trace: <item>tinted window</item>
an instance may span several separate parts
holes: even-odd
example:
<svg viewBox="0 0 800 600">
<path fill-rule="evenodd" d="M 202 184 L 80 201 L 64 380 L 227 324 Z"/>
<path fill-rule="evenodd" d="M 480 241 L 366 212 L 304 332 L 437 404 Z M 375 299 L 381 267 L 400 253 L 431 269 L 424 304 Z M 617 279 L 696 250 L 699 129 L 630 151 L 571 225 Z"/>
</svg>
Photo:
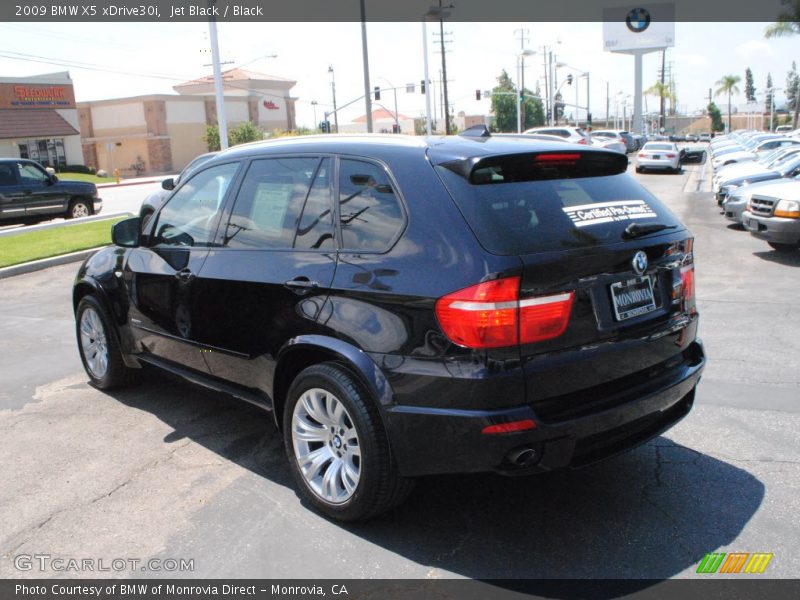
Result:
<svg viewBox="0 0 800 600">
<path fill-rule="evenodd" d="M 668 144 L 648 143 L 642 148 L 645 150 L 675 150 L 675 148 L 672 144 Z"/>
<path fill-rule="evenodd" d="M 565 178 L 525 181 L 505 180 L 501 172 L 479 184 L 473 174 L 472 183 L 461 175 L 439 165 L 436 169 L 481 244 L 492 253 L 505 255 L 594 246 L 623 241 L 622 232 L 632 222 L 648 223 L 653 222 L 681 226 L 674 215 L 631 177 L 625 173 L 607 176 Z"/>
<path fill-rule="evenodd" d="M 225 195 L 238 167 L 237 162 L 213 167 L 198 173 L 183 185 L 168 201 L 159 214 L 156 229 L 155 244 L 190 246 L 206 246 L 212 243 L 216 227 L 217 219 L 220 213 Z"/>
<path fill-rule="evenodd" d="M 16 185 L 16 178 L 12 169 L 12 165 L 8 164 L 0 164 L 0 185 L 6 186 L 9 185 Z"/>
<path fill-rule="evenodd" d="M 349 249 L 372 251 L 386 251 L 403 226 L 404 220 L 400 202 L 385 171 L 375 164 L 357 160 L 343 159 L 340 164 L 339 185 L 339 205 L 343 247 Z"/>
<path fill-rule="evenodd" d="M 295 239 L 294 247 L 301 249 L 334 249 L 332 198 L 332 176 L 331 169 L 332 161 L 326 158 L 320 163 L 301 216 Z"/>
<path fill-rule="evenodd" d="M 297 230 L 312 183 L 320 168 L 320 159 L 315 157 L 303 158 L 277 158 L 252 161 L 240 188 L 226 232 L 225 245 L 235 248 L 257 248 L 286 249 L 295 247 Z M 324 182 L 317 189 L 317 194 L 324 189 Z M 325 168 L 324 177 L 329 177 Z M 310 230 L 303 237 L 310 235 Z M 300 244 L 305 244 L 304 238 Z"/>
<path fill-rule="evenodd" d="M 42 184 L 49 179 L 49 177 L 46 172 L 31 164 L 27 163 L 18 163 L 19 176 L 22 184 Z"/>
</svg>

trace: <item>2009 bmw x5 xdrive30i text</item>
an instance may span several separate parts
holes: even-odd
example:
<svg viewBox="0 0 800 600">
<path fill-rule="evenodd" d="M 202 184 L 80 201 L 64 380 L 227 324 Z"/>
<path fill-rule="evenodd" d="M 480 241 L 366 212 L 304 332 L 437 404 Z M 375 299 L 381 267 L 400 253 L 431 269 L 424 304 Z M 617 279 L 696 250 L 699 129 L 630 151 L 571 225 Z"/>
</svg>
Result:
<svg viewBox="0 0 800 600">
<path fill-rule="evenodd" d="M 298 488 L 318 510 L 342 520 L 366 519 L 401 503 L 418 475 L 486 471 L 516 474 L 587 465 L 633 447 L 659 434 L 689 413 L 705 359 L 697 334 L 692 235 L 661 202 L 626 175 L 627 157 L 591 147 L 483 135 L 425 139 L 396 136 L 321 136 L 273 141 L 230 149 L 209 160 L 178 186 L 141 232 L 138 218 L 121 222 L 112 230 L 115 246 L 99 251 L 81 266 L 73 292 L 79 350 L 91 382 L 102 390 L 134 381 L 145 363 L 260 405 L 274 414 Z"/>
</svg>

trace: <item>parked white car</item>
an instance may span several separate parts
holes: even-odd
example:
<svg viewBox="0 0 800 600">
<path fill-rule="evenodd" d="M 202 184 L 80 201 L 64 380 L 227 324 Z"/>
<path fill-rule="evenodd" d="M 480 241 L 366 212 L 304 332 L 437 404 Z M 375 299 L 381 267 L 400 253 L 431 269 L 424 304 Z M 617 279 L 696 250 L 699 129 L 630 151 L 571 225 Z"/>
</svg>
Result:
<svg viewBox="0 0 800 600">
<path fill-rule="evenodd" d="M 648 142 L 644 146 L 638 153 L 636 159 L 636 173 L 642 173 L 645 169 L 662 170 L 666 170 L 675 173 L 680 172 L 681 165 L 680 161 L 681 157 L 680 151 L 675 143 L 669 142 Z"/>
</svg>

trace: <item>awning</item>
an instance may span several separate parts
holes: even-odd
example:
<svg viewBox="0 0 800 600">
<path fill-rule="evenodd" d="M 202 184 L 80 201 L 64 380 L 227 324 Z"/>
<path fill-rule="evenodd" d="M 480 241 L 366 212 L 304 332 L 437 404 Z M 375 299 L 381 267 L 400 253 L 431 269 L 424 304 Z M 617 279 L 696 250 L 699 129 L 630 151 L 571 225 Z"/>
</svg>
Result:
<svg viewBox="0 0 800 600">
<path fill-rule="evenodd" d="M 0 109 L 0 139 L 7 139 L 48 138 L 79 135 L 79 132 L 54 110 L 40 109 Z"/>
</svg>

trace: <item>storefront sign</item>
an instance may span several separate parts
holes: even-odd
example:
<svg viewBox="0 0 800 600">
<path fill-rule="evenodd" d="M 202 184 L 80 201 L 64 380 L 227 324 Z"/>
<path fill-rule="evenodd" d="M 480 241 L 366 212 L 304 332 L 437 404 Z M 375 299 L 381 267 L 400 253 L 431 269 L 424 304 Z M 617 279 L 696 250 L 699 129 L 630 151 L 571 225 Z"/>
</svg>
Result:
<svg viewBox="0 0 800 600">
<path fill-rule="evenodd" d="M 0 85 L 0 108 L 75 108 L 74 91 L 72 85 L 48 85 L 7 83 Z"/>
</svg>

